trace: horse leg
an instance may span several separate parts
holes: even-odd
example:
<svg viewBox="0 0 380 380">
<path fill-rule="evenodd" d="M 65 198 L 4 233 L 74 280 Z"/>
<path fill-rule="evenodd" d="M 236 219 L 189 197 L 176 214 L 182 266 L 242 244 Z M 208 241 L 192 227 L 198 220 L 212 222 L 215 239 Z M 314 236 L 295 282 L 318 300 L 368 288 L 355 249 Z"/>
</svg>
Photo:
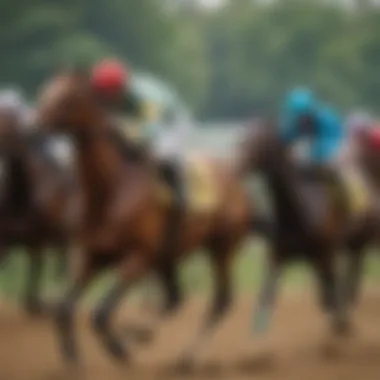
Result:
<svg viewBox="0 0 380 380">
<path fill-rule="evenodd" d="M 24 305 L 25 309 L 29 315 L 33 316 L 42 314 L 43 309 L 39 295 L 41 283 L 41 277 L 43 264 L 42 255 L 42 251 L 40 247 L 32 247 L 29 253 L 30 263 L 28 275 L 26 285 L 26 289 Z"/>
<path fill-rule="evenodd" d="M 72 257 L 76 260 L 74 269 L 73 282 L 62 302 L 58 305 L 56 319 L 56 326 L 57 328 L 59 341 L 64 360 L 70 364 L 76 364 L 78 360 L 78 356 L 75 338 L 74 324 L 73 317 L 76 304 L 79 299 L 95 275 L 95 271 L 91 264 L 89 256 L 83 252 L 78 252 L 76 257 Z"/>
<path fill-rule="evenodd" d="M 157 277 L 149 277 L 144 285 L 144 301 L 145 310 L 152 318 L 144 324 L 138 325 L 127 325 L 124 330 L 128 338 L 132 338 L 139 343 L 148 343 L 152 341 L 158 324 L 166 317 L 171 315 L 177 311 L 183 300 L 179 282 L 178 270 L 174 262 L 164 259 L 159 265 Z M 153 305 L 152 295 L 157 298 L 158 294 L 157 287 L 161 285 L 163 286 L 164 305 L 161 310 L 157 308 L 157 303 Z"/>
<path fill-rule="evenodd" d="M 192 369 L 196 363 L 198 356 L 207 340 L 211 337 L 217 327 L 223 319 L 230 308 L 232 301 L 231 276 L 231 261 L 234 250 L 224 248 L 220 251 L 214 251 L 212 258 L 213 266 L 215 274 L 216 289 L 210 311 L 204 322 L 195 337 L 185 349 L 178 363 L 178 369 L 181 371 L 188 371 Z"/>
<path fill-rule="evenodd" d="M 64 279 L 64 278 L 67 273 L 67 256 L 68 248 L 67 244 L 59 244 L 56 248 L 56 254 L 57 256 L 56 260 L 55 273 L 55 277 L 60 280 Z"/>
<path fill-rule="evenodd" d="M 355 249 L 351 249 L 348 254 L 348 263 L 346 283 L 347 295 L 347 301 L 350 306 L 354 306 L 357 302 L 359 297 L 361 281 L 363 276 L 364 252 L 362 247 L 355 247 Z"/>
<path fill-rule="evenodd" d="M 327 251 L 317 264 L 317 269 L 320 282 L 321 299 L 324 310 L 330 313 L 333 313 L 332 318 L 333 316 L 332 324 L 334 332 L 338 333 L 338 334 L 347 332 L 349 328 L 347 293 L 345 287 L 345 282 L 341 280 L 337 270 L 337 266 L 335 262 L 336 258 L 332 252 Z"/>
<path fill-rule="evenodd" d="M 124 334 L 129 339 L 133 339 L 134 342 L 142 344 L 148 343 L 152 341 L 154 337 L 154 325 L 156 314 L 158 307 L 157 303 L 157 299 L 159 295 L 157 290 L 158 284 L 157 278 L 152 274 L 144 281 L 142 291 L 141 311 L 146 315 L 152 316 L 152 320 L 148 322 L 142 323 L 129 323 L 123 328 Z"/>
<path fill-rule="evenodd" d="M 155 274 L 150 274 L 144 282 L 142 289 L 141 305 L 141 309 L 145 312 L 145 311 L 150 313 L 157 309 L 156 300 L 157 302 L 157 278 Z"/>
<path fill-rule="evenodd" d="M 122 343 L 120 339 L 117 338 L 111 329 L 110 322 L 113 313 L 125 294 L 135 282 L 147 274 L 149 267 L 149 262 L 147 261 L 145 256 L 139 253 L 129 254 L 121 264 L 119 275 L 115 283 L 109 292 L 95 309 L 92 317 L 94 329 L 108 353 L 115 359 L 122 362 L 128 358 L 128 352 Z"/>
<path fill-rule="evenodd" d="M 164 289 L 165 302 L 162 311 L 164 315 L 172 313 L 177 310 L 182 303 L 183 297 L 180 286 L 179 278 L 178 269 L 175 262 L 170 260 L 166 260 L 160 265 L 159 272 L 159 278 L 161 279 Z"/>
<path fill-rule="evenodd" d="M 323 310 L 328 313 L 332 313 L 336 306 L 336 290 L 337 284 L 333 262 L 330 260 L 325 259 L 317 261 L 315 269 L 316 269 L 318 284 L 319 282 L 319 299 Z"/>
<path fill-rule="evenodd" d="M 253 321 L 253 331 L 255 335 L 261 335 L 267 333 L 272 318 L 274 305 L 276 299 L 279 276 L 280 276 L 281 265 L 275 258 L 275 256 L 271 255 L 268 260 L 265 277 L 262 283 L 257 304 L 256 310 L 254 314 Z"/>
<path fill-rule="evenodd" d="M 153 299 L 157 297 L 157 280 L 159 280 L 161 285 L 163 285 L 164 295 L 164 303 L 161 315 L 162 314 L 166 315 L 176 310 L 183 300 L 179 283 L 179 278 L 177 268 L 173 261 L 164 259 L 159 265 L 157 277 L 150 276 L 146 282 L 144 288 L 143 300 L 145 308 L 151 313 L 155 308 L 151 306 L 153 303 Z M 155 297 L 151 297 L 154 293 Z"/>
</svg>

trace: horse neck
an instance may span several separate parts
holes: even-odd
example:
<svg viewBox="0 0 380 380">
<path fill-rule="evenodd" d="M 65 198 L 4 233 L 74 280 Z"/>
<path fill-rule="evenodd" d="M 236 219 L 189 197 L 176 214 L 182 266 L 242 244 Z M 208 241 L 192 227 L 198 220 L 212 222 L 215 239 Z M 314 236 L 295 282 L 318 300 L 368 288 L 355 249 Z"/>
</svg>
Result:
<svg viewBox="0 0 380 380">
<path fill-rule="evenodd" d="M 121 166 L 122 166 L 121 158 L 115 148 L 110 141 L 99 135 L 100 136 L 93 136 L 80 143 L 79 149 L 77 150 L 78 168 L 78 172 L 85 190 L 89 198 L 101 198 L 97 201 L 101 201 L 105 197 L 109 196 L 112 191 L 115 187 L 120 177 Z"/>
<path fill-rule="evenodd" d="M 123 153 L 114 137 L 103 133 L 96 133 L 88 138 L 77 140 L 78 145 L 77 154 L 77 171 L 78 177 L 81 187 L 83 214 L 85 225 L 95 228 L 100 225 L 104 219 L 105 214 L 109 205 L 118 193 L 122 185 L 123 187 L 123 196 L 128 197 L 129 188 L 132 193 L 135 189 L 134 185 L 138 179 L 141 172 L 140 168 L 133 162 L 124 157 Z M 126 177 L 133 179 L 127 183 L 125 180 Z"/>
<path fill-rule="evenodd" d="M 297 208 L 297 204 L 296 200 L 297 194 L 295 190 L 293 171 L 290 163 L 286 159 L 282 159 L 275 164 L 264 173 L 268 184 L 272 192 L 274 205 L 274 211 L 280 221 L 288 222 L 290 219 L 294 225 L 296 214 L 298 213 L 294 212 Z"/>
</svg>

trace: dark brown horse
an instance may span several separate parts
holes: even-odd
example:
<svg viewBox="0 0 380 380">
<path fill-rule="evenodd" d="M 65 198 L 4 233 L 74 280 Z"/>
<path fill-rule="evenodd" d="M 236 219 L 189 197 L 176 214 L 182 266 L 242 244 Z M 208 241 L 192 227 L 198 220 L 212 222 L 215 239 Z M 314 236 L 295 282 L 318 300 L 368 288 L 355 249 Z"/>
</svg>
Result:
<svg viewBox="0 0 380 380">
<path fill-rule="evenodd" d="M 120 360 L 128 358 L 128 350 L 112 331 L 111 318 L 113 312 L 126 292 L 138 281 L 144 278 L 153 270 L 157 270 L 165 287 L 167 296 L 166 311 L 173 310 L 178 307 L 181 299 L 177 275 L 177 261 L 199 247 L 208 248 L 214 272 L 216 290 L 210 313 L 196 338 L 181 356 L 180 364 L 187 366 L 193 364 L 200 345 L 218 324 L 229 308 L 232 300 L 231 277 L 232 261 L 239 244 L 249 231 L 251 214 L 250 202 L 238 180 L 223 163 L 204 159 L 202 168 L 209 170 L 206 177 L 198 177 L 203 181 L 207 177 L 216 192 L 210 207 L 187 207 L 184 217 L 177 250 L 167 251 L 166 239 L 172 204 L 164 182 L 157 176 L 156 163 L 144 154 L 137 155 L 134 147 L 123 142 L 111 124 L 107 113 L 99 104 L 85 74 L 67 70 L 56 76 L 43 89 L 39 102 L 39 118 L 45 126 L 54 126 L 69 133 L 76 143 L 78 173 L 81 180 L 83 212 L 80 232 L 78 239 L 80 250 L 77 255 L 75 269 L 72 273 L 73 283 L 60 307 L 57 325 L 65 358 L 74 361 L 78 358 L 74 342 L 73 313 L 77 301 L 87 287 L 101 271 L 111 265 L 115 267 L 118 275 L 112 288 L 94 312 L 93 317 L 94 329 L 109 353 L 115 358 Z"/>
<path fill-rule="evenodd" d="M 63 275 L 68 235 L 66 220 L 64 216 L 69 208 L 68 199 L 68 189 L 60 174 L 41 153 L 40 149 L 41 137 L 37 132 L 25 131 L 18 115 L 3 109 L 0 115 L 0 162 L 1 166 L 0 191 L 0 258 L 4 259 L 15 246 L 21 246 L 25 248 L 30 261 L 30 268 L 26 285 L 25 308 L 30 314 L 38 314 L 44 310 L 39 295 L 44 251 L 49 248 L 54 248 L 59 255 L 58 266 L 58 274 Z"/>
<path fill-rule="evenodd" d="M 262 122 L 257 122 L 245 138 L 242 148 L 243 157 L 242 162 L 244 170 L 251 169 L 261 173 L 268 184 L 273 202 L 276 225 L 275 226 L 270 255 L 268 255 L 268 265 L 259 298 L 253 324 L 255 334 L 267 332 L 272 314 L 277 292 L 278 282 L 285 264 L 298 260 L 304 260 L 311 264 L 316 274 L 319 283 L 320 299 L 323 308 L 327 313 L 332 313 L 334 330 L 338 332 L 348 330 L 347 302 L 343 294 L 337 263 L 337 252 L 343 247 L 345 233 L 347 226 L 347 216 L 345 210 L 335 199 L 324 180 L 317 177 L 305 176 L 292 158 L 287 147 L 279 138 L 274 124 Z M 313 214 L 312 224 L 307 217 L 309 212 Z"/>
</svg>

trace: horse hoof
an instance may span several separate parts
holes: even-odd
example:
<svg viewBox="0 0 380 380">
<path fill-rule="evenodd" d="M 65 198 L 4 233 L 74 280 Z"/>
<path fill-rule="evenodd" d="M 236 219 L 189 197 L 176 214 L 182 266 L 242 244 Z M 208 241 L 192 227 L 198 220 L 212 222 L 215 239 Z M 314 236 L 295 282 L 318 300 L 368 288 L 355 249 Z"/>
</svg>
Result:
<svg viewBox="0 0 380 380">
<path fill-rule="evenodd" d="M 79 360 L 79 356 L 77 351 L 75 347 L 69 347 L 65 345 L 62 348 L 62 354 L 65 367 L 69 370 L 76 371 L 80 369 L 81 367 L 81 361 Z"/>
<path fill-rule="evenodd" d="M 248 372 L 246 373 L 255 372 L 259 372 L 268 370 L 272 367 L 273 361 L 273 356 L 269 353 L 262 353 L 261 355 L 257 355 L 250 357 L 246 357 L 239 361 L 237 365 L 237 369 L 242 372 Z"/>
<path fill-rule="evenodd" d="M 187 375 L 194 373 L 195 369 L 195 361 L 188 357 L 185 357 L 178 361 L 178 362 L 174 367 L 174 371 L 176 374 Z"/>
<path fill-rule="evenodd" d="M 143 345 L 147 345 L 153 342 L 154 340 L 155 335 L 153 330 L 147 329 L 143 330 L 137 331 L 135 337 L 135 341 L 139 344 Z"/>
<path fill-rule="evenodd" d="M 26 302 L 25 309 L 26 313 L 31 317 L 40 317 L 44 315 L 45 314 L 45 310 L 41 303 L 39 302 L 28 302 L 27 304 Z"/>
<path fill-rule="evenodd" d="M 112 342 L 108 342 L 107 347 L 108 347 L 108 351 L 111 357 L 116 361 L 121 364 L 125 364 L 129 362 L 129 356 L 126 350 L 121 343 L 114 341 L 110 341 Z"/>
<path fill-rule="evenodd" d="M 81 370 L 82 368 L 81 363 L 77 356 L 76 355 L 72 355 L 68 354 L 70 355 L 65 355 L 64 361 L 65 363 L 66 369 L 71 372 L 77 372 Z"/>
<path fill-rule="evenodd" d="M 350 336 L 352 332 L 352 328 L 350 323 L 349 322 L 344 320 L 342 320 L 334 322 L 333 327 L 333 334 L 339 337 L 346 337 Z"/>
<path fill-rule="evenodd" d="M 153 329 L 146 327 L 128 327 L 124 329 L 123 335 L 126 335 L 127 338 L 132 340 L 138 344 L 143 345 L 147 345 L 154 341 L 155 336 L 155 332 Z"/>
</svg>

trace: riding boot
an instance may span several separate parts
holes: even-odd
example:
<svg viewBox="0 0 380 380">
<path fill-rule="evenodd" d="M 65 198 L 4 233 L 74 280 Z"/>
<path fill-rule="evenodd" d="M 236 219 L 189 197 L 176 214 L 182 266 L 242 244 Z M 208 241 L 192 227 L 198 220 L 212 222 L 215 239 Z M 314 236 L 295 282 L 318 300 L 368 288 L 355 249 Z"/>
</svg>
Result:
<svg viewBox="0 0 380 380">
<path fill-rule="evenodd" d="M 111 131 L 110 137 L 115 144 L 117 148 L 122 155 L 126 160 L 138 163 L 142 162 L 147 158 L 148 154 L 148 149 L 146 145 L 142 142 L 135 141 L 129 140 L 124 137 L 119 130 L 116 129 Z"/>
</svg>

